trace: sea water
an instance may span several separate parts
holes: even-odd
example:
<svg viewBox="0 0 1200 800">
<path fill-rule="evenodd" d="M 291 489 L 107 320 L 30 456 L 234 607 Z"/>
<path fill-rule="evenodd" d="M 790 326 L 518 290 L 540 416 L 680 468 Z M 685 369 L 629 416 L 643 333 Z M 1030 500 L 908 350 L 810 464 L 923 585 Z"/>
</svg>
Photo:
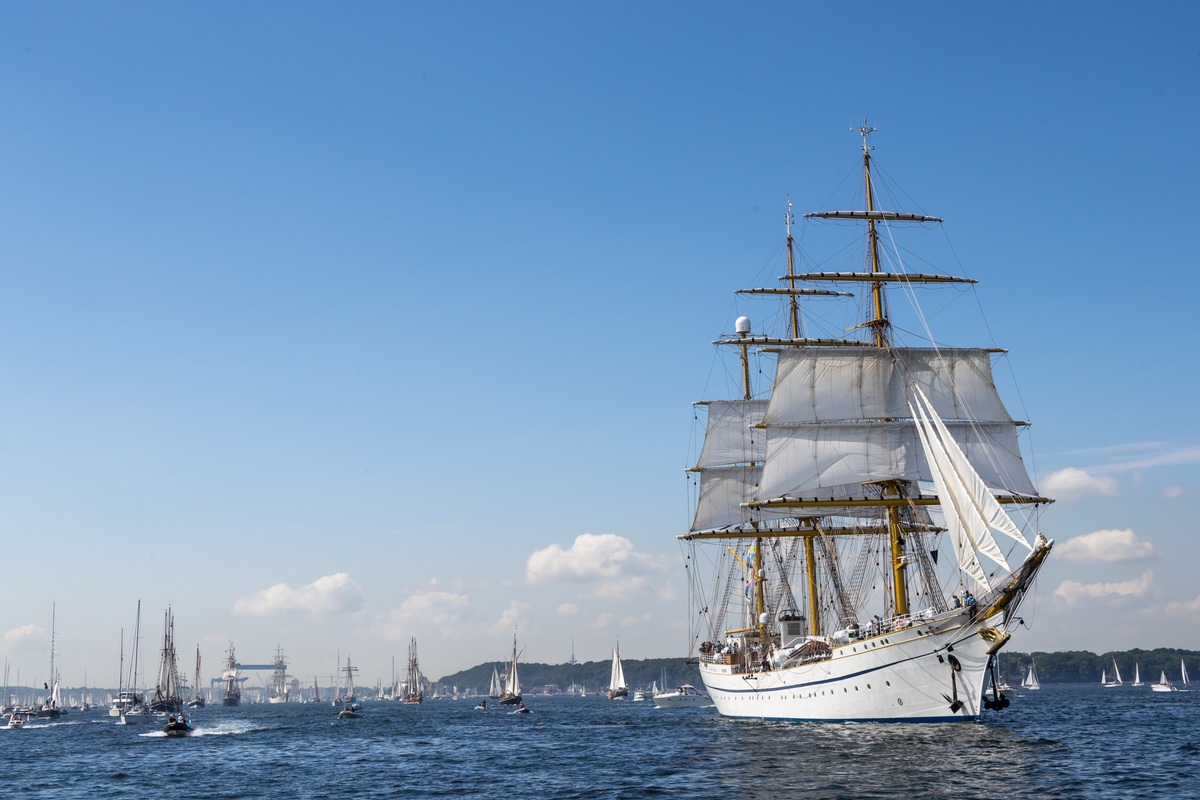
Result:
<svg viewBox="0 0 1200 800">
<path fill-rule="evenodd" d="M 23 730 L 0 729 L 0 795 L 16 798 L 435 798 L 650 798 L 658 797 L 777 798 L 1200 798 L 1200 692 L 1152 693 L 1148 687 L 1046 686 L 1039 692 L 1016 692 L 1009 710 L 986 713 L 982 722 L 959 724 L 808 724 L 722 718 L 712 709 L 656 709 L 651 702 L 609 701 L 600 697 L 529 697 L 530 714 L 513 714 L 507 709 L 474 710 L 474 701 L 436 700 L 412 707 L 393 702 L 364 702 L 362 719 L 339 720 L 329 703 L 217 706 L 195 711 L 192 738 L 168 739 L 157 726 L 120 726 L 102 709 L 71 713 L 56 722 L 32 722 Z"/>
</svg>

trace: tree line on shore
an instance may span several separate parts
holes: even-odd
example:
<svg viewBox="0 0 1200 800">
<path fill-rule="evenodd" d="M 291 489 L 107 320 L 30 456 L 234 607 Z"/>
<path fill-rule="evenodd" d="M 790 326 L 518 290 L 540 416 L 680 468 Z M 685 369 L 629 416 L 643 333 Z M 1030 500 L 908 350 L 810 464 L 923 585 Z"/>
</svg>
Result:
<svg viewBox="0 0 1200 800">
<path fill-rule="evenodd" d="M 1113 667 L 1114 660 L 1125 683 L 1133 680 L 1136 667 L 1143 682 L 1156 683 L 1163 672 L 1171 680 L 1178 683 L 1181 678 L 1181 663 L 1188 665 L 1189 679 L 1200 680 L 1200 651 L 1185 650 L 1172 648 L 1157 648 L 1152 650 L 1134 649 L 1123 651 L 1111 651 L 1098 654 L 1088 651 L 1035 652 L 1030 653 L 1002 651 L 999 660 L 1001 676 L 1014 684 L 1019 683 L 1032 663 L 1036 663 L 1037 673 L 1042 684 L 1067 684 L 1100 683 L 1102 671 L 1110 680 L 1114 678 Z"/>
<path fill-rule="evenodd" d="M 554 686 L 561 692 L 566 692 L 570 686 L 583 687 L 590 694 L 607 689 L 611 670 L 611 660 L 559 664 L 518 663 L 518 672 L 523 692 L 530 693 L 541 691 L 541 687 Z M 697 667 L 682 658 L 661 658 L 657 659 L 621 659 L 628 689 L 649 689 L 656 682 L 659 689 L 672 690 L 685 682 L 699 687 L 701 683 Z M 445 687 L 458 687 L 459 691 L 474 690 L 482 695 L 487 693 L 494 668 L 502 675 L 509 665 L 503 662 L 488 662 L 441 678 L 438 682 Z"/>
</svg>

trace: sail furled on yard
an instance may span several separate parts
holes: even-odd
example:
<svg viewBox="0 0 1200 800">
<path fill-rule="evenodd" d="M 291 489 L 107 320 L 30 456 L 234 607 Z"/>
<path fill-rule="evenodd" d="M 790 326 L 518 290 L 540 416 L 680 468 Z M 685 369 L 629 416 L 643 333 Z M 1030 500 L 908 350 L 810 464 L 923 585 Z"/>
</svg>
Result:
<svg viewBox="0 0 1200 800">
<path fill-rule="evenodd" d="M 992 376 L 989 350 L 980 349 L 868 349 L 853 351 L 818 348 L 799 348 L 779 352 L 775 386 L 763 419 L 767 435 L 767 455 L 756 499 L 763 501 L 784 497 L 834 496 L 847 485 L 897 480 L 933 482 L 933 474 L 908 403 L 912 386 L 920 389 L 975 472 L 992 492 L 1032 497 L 1036 491 L 1021 458 L 1016 426 L 998 395 Z"/>
</svg>

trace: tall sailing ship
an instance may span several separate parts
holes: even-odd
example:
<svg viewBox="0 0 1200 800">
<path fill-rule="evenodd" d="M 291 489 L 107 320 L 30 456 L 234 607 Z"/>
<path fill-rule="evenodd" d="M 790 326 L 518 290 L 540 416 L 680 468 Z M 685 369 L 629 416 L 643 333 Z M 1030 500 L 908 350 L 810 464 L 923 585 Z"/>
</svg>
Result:
<svg viewBox="0 0 1200 800">
<path fill-rule="evenodd" d="M 286 664 L 284 654 L 281 647 L 277 645 L 273 663 L 271 682 L 268 699 L 269 703 L 275 704 L 288 702 L 289 696 L 289 689 L 287 683 Z"/>
<path fill-rule="evenodd" d="M 164 627 L 163 642 L 160 652 L 160 663 L 154 696 L 150 703 L 150 710 L 158 713 L 178 713 L 184 709 L 180 678 L 177 665 L 177 656 L 174 640 L 174 623 L 172 611 L 169 607 L 164 614 Z"/>
<path fill-rule="evenodd" d="M 1037 511 L 1050 500 L 1038 494 L 1020 456 L 1017 423 L 1006 410 L 992 377 L 992 358 L 1003 350 L 944 346 L 931 335 L 914 347 L 899 341 L 906 325 L 893 326 L 889 286 L 905 300 L 929 285 L 975 282 L 970 279 L 908 271 L 901 228 L 938 225 L 939 218 L 878 208 L 868 125 L 859 128 L 865 191 L 862 209 L 808 213 L 811 222 L 848 224 L 863 236 L 858 258 L 846 271 L 796 271 L 790 202 L 786 218 L 787 270 L 779 286 L 738 292 L 776 299 L 787 331 L 774 337 L 756 332 L 747 316 L 736 319 L 735 334 L 716 341 L 740 355 L 740 398 L 699 402 L 708 411 L 704 442 L 694 471 L 699 476 L 696 514 L 690 531 L 680 537 L 692 545 L 690 570 L 698 606 L 704 608 L 698 657 L 700 674 L 716 708 L 726 716 L 819 721 L 949 721 L 977 719 L 983 708 L 1003 709 L 1010 702 L 997 688 L 995 656 L 1010 639 L 1015 613 L 1053 545 L 1037 531 Z M 805 328 L 836 316 L 802 314 L 800 300 L 853 299 L 860 311 L 826 338 L 808 336 Z M 751 379 L 751 362 L 774 361 L 770 390 L 756 394 Z M 914 299 L 915 329 L 925 321 Z M 859 294 L 818 287 L 859 287 Z"/>
<path fill-rule="evenodd" d="M 222 674 L 222 679 L 227 683 L 222 700 L 223 706 L 240 706 L 241 690 L 239 683 L 238 666 L 236 659 L 234 646 L 231 640 L 227 655 L 227 661 L 226 668 Z"/>
<path fill-rule="evenodd" d="M 406 683 L 405 690 L 401 699 L 404 704 L 419 704 L 423 701 L 422 678 L 419 667 L 416 642 L 414 637 L 409 645 Z"/>
</svg>

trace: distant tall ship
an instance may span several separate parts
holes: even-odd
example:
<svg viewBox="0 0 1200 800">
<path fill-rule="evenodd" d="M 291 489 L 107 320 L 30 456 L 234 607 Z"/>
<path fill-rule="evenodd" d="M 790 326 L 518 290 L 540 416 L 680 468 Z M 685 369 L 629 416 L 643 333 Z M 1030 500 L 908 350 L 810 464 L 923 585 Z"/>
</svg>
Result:
<svg viewBox="0 0 1200 800">
<path fill-rule="evenodd" d="M 181 682 L 177 665 L 177 656 L 174 641 L 174 624 L 172 611 L 169 607 L 165 612 L 163 641 L 160 653 L 160 663 L 154 696 L 150 703 L 150 710 L 159 713 L 177 713 L 183 711 L 184 705 L 181 689 Z"/>
<path fill-rule="evenodd" d="M 999 690 L 985 698 L 984 681 L 998 685 L 994 657 L 1010 639 L 1015 613 L 1053 545 L 1037 531 L 1037 509 L 1050 501 L 1038 493 L 1023 463 L 1017 436 L 1024 424 L 1010 417 L 992 379 L 993 348 L 945 346 L 929 332 L 914 293 L 923 286 L 975 282 L 969 279 L 909 271 L 904 226 L 937 226 L 940 218 L 878 208 L 869 128 L 864 121 L 861 134 L 864 208 L 810 213 L 805 218 L 829 226 L 853 227 L 861 236 L 859 248 L 846 252 L 843 271 L 796 272 L 790 203 L 785 217 L 788 269 L 778 286 L 740 291 L 778 300 L 771 315 L 788 328 L 772 336 L 754 331 L 748 317 L 737 318 L 734 333 L 715 342 L 738 353 L 741 388 L 736 399 L 704 401 L 708 425 L 697 465 L 699 484 L 695 519 L 683 539 L 711 551 L 694 554 L 690 564 L 713 563 L 717 572 L 695 577 L 697 598 L 716 586 L 700 632 L 699 671 L 712 702 L 724 716 L 813 721 L 963 721 L 1010 704 Z M 849 312 L 863 314 L 856 325 L 843 324 L 840 312 L 802 316 L 800 298 L 853 298 Z M 774 377 L 758 395 L 750 377 L 759 357 L 774 361 Z M 913 315 L 893 326 L 893 299 L 912 301 Z M 927 343 L 909 347 L 899 337 L 916 329 Z M 834 318 L 827 339 L 805 331 Z M 860 287 L 860 294 L 815 287 Z M 1028 515 L 1017 523 L 1008 508 Z"/>
<path fill-rule="evenodd" d="M 422 680 L 418 661 L 416 641 L 414 637 L 409 645 L 406 685 L 401 701 L 406 704 L 421 704 L 423 699 Z"/>
<path fill-rule="evenodd" d="M 221 675 L 226 684 L 222 702 L 224 706 L 240 706 L 241 694 L 234 646 L 231 640 L 227 655 L 226 669 Z"/>
<path fill-rule="evenodd" d="M 284 703 L 288 701 L 289 690 L 287 684 L 286 665 L 282 649 L 277 644 L 273 665 L 269 698 L 269 703 Z"/>
</svg>

